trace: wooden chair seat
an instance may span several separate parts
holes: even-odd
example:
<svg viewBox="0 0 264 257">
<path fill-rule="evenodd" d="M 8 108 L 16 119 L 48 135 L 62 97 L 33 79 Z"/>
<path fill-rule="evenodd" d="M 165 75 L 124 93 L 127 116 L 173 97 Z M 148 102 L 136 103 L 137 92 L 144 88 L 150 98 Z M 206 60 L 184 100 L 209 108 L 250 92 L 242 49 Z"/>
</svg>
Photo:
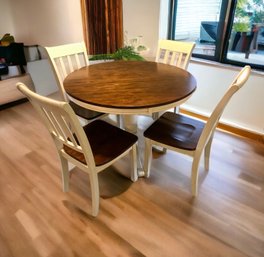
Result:
<svg viewBox="0 0 264 257">
<path fill-rule="evenodd" d="M 95 164 L 97 166 L 103 165 L 115 159 L 124 152 L 137 142 L 137 136 L 134 135 L 109 124 L 107 122 L 100 120 L 96 120 L 83 127 L 85 133 L 89 141 L 94 158 Z M 83 154 L 75 150 L 68 147 L 68 146 L 64 145 L 65 152 L 77 160 L 85 164 L 86 164 L 85 158 Z"/>
<path fill-rule="evenodd" d="M 144 136 L 155 141 L 161 142 L 167 145 L 177 148 L 188 150 L 195 150 L 204 127 L 205 123 L 182 115 L 170 112 L 166 112 L 144 132 Z"/>
</svg>

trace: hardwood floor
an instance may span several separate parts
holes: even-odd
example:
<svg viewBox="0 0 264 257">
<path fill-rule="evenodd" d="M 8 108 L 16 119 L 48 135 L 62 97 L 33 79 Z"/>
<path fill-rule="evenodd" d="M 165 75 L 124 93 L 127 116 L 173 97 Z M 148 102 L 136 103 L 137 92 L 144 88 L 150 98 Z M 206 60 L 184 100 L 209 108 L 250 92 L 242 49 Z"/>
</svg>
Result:
<svg viewBox="0 0 264 257">
<path fill-rule="evenodd" d="M 0 257 L 65 257 L 72 256 L 111 257 L 115 256 L 184 257 L 188 256 L 197 257 L 246 257 L 260 257 L 264 255 L 264 145 L 259 143 L 217 131 L 213 142 L 210 171 L 206 174 L 201 164 L 199 195 L 195 200 L 190 195 L 190 173 L 191 163 L 188 158 L 169 151 L 163 155 L 155 152 L 150 179 L 141 178 L 133 184 L 118 171 L 128 172 L 129 164 L 126 158 L 99 175 L 101 195 L 99 216 L 93 219 L 88 213 L 90 209 L 90 196 L 88 176 L 76 168 L 72 172 L 69 193 L 63 193 L 61 187 L 60 166 L 52 140 L 29 103 L 24 103 L 0 112 Z M 144 130 L 145 121 L 140 120 L 140 128 Z"/>
</svg>

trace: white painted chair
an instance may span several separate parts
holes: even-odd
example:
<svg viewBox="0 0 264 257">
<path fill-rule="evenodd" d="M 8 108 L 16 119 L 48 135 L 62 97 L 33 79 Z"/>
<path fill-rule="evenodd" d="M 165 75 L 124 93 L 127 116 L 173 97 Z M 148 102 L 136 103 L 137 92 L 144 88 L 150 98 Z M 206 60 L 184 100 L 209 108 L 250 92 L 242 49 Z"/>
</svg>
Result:
<svg viewBox="0 0 264 257">
<path fill-rule="evenodd" d="M 187 42 L 170 40 L 159 40 L 158 45 L 158 47 L 156 57 L 156 62 L 172 65 L 173 65 L 186 70 L 188 67 L 191 55 L 193 50 L 195 46 L 195 43 L 191 42 Z"/>
<path fill-rule="evenodd" d="M 68 102 L 74 111 L 77 115 L 85 120 L 90 121 L 97 118 L 102 116 L 103 113 L 98 112 L 87 109 L 80 106 L 69 100 L 69 99 L 66 93 L 63 85 L 63 81 L 67 75 L 75 70 L 79 69 L 90 64 L 89 63 L 86 48 L 84 41 L 79 43 L 75 43 L 56 46 L 50 47 L 45 47 L 49 57 L 50 62 L 52 66 L 57 83 L 59 87 L 59 90 L 63 99 Z"/>
<path fill-rule="evenodd" d="M 195 43 L 191 42 L 187 42 L 170 40 L 165 40 L 161 39 L 160 41 L 159 39 L 158 46 L 155 61 L 161 63 L 172 65 L 187 70 L 192 53 L 195 46 Z M 175 106 L 174 111 L 175 112 L 179 112 L 179 108 Z M 153 116 L 154 120 L 160 114 L 154 114 Z"/>
<path fill-rule="evenodd" d="M 231 97 L 245 84 L 249 77 L 251 69 L 250 66 L 245 66 L 234 80 L 225 94 L 215 108 L 207 122 L 207 123 L 202 122 L 183 115 L 171 112 L 166 112 L 157 120 L 144 132 L 145 142 L 145 159 L 144 164 L 145 176 L 149 178 L 152 155 L 152 146 L 158 146 L 191 156 L 193 158 L 191 180 L 192 178 L 192 192 L 193 196 L 196 196 L 198 192 L 198 170 L 201 156 L 204 151 L 204 164 L 207 171 L 209 170 L 209 162 L 211 145 L 215 129 L 222 114 Z"/>
<path fill-rule="evenodd" d="M 101 120 L 95 120 L 82 127 L 69 103 L 61 101 L 57 101 L 37 94 L 28 89 L 23 83 L 17 83 L 17 87 L 29 100 L 42 118 L 52 137 L 56 146 L 61 163 L 62 173 L 63 191 L 68 191 L 69 185 L 69 176 L 68 161 L 70 162 L 88 174 L 90 179 L 92 204 L 92 208 L 91 215 L 96 216 L 99 210 L 99 194 L 98 173 L 105 169 L 127 154 L 131 154 L 131 180 L 136 181 L 138 177 L 137 172 L 137 159 L 136 150 L 137 136 Z"/>
</svg>

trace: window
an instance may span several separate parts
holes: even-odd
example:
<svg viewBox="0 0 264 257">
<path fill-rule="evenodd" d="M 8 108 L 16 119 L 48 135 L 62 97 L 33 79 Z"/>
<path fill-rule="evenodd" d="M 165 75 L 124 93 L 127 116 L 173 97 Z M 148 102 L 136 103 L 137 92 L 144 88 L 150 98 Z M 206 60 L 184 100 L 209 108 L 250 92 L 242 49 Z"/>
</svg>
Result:
<svg viewBox="0 0 264 257">
<path fill-rule="evenodd" d="M 264 69 L 264 0 L 199 0 L 170 0 L 169 7 L 169 21 L 168 38 L 173 40 L 194 41 L 196 44 L 193 54 L 193 56 L 226 63 L 230 63 L 242 66 L 248 63 L 255 68 Z"/>
</svg>

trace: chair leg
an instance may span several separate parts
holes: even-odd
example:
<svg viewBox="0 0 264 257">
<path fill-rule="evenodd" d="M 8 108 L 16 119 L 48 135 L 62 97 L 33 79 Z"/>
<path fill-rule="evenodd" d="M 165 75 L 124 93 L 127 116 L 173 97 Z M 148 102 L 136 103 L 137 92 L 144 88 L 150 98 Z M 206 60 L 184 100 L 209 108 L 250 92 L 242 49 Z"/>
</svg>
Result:
<svg viewBox="0 0 264 257">
<path fill-rule="evenodd" d="M 162 151 L 163 154 L 166 154 L 167 152 L 167 148 L 163 148 Z"/>
<path fill-rule="evenodd" d="M 78 115 L 78 119 L 82 127 L 83 127 L 89 123 L 89 121 L 88 120 L 83 118 L 79 116 Z"/>
<path fill-rule="evenodd" d="M 116 115 L 117 120 L 117 124 L 119 128 L 122 128 L 121 115 Z"/>
<path fill-rule="evenodd" d="M 180 109 L 180 108 L 181 107 L 177 106 L 175 107 L 174 108 L 174 113 L 179 113 Z"/>
<path fill-rule="evenodd" d="M 69 173 L 68 160 L 67 160 L 62 156 L 59 154 L 60 159 L 61 163 L 62 180 L 62 186 L 63 192 L 68 192 L 69 188 Z"/>
<path fill-rule="evenodd" d="M 152 113 L 152 118 L 153 120 L 157 120 L 159 117 L 160 116 L 158 112 L 154 112 L 156 113 Z"/>
<path fill-rule="evenodd" d="M 132 146 L 132 150 L 130 152 L 131 168 L 131 180 L 134 182 L 138 180 L 137 162 L 137 149 L 136 144 Z"/>
<path fill-rule="evenodd" d="M 151 141 L 149 139 L 145 138 L 145 145 L 144 162 L 144 167 L 145 177 L 149 177 L 150 175 L 150 170 L 152 158 L 152 148 Z"/>
<path fill-rule="evenodd" d="M 191 180 L 192 182 L 192 194 L 195 198 L 197 196 L 198 192 L 198 174 L 199 176 L 198 171 L 199 167 L 200 157 L 199 158 L 195 158 L 193 159 L 192 168 Z"/>
<path fill-rule="evenodd" d="M 208 142 L 205 148 L 204 153 L 204 162 L 205 170 L 207 171 L 209 170 L 210 158 L 211 147 L 213 138 L 213 137 L 212 135 Z"/>
<path fill-rule="evenodd" d="M 99 197 L 100 199 L 99 191 L 98 174 L 95 172 L 91 172 L 93 173 L 89 174 L 91 190 L 92 202 L 92 213 L 91 211 L 92 216 L 96 217 L 98 215 L 99 209 Z"/>
<path fill-rule="evenodd" d="M 152 118 L 154 121 L 158 119 L 162 114 L 161 112 L 154 112 L 156 113 L 152 113 Z M 166 150 L 168 149 L 156 146 L 153 146 L 155 149 L 156 150 L 159 152 L 162 152 L 164 154 L 168 151 Z"/>
</svg>

